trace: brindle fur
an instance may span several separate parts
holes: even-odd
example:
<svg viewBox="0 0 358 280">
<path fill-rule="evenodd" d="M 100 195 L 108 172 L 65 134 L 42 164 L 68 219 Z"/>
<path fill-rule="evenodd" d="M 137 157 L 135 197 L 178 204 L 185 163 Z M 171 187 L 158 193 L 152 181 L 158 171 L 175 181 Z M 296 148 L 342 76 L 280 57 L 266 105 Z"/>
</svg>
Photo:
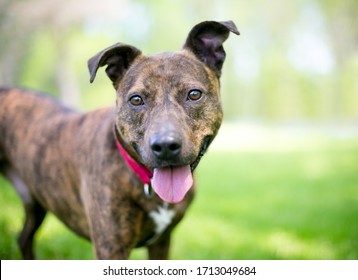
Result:
<svg viewBox="0 0 358 280">
<path fill-rule="evenodd" d="M 154 240 L 154 225 L 148 214 L 163 203 L 158 197 L 148 198 L 143 191 L 143 185 L 118 152 L 113 131 L 115 125 L 120 141 L 132 157 L 152 170 L 157 167 L 191 164 L 196 160 L 206 137 L 214 138 L 220 126 L 222 118 L 219 91 L 219 80 L 221 68 L 225 55 L 222 45 L 230 31 L 239 34 L 233 22 L 210 22 L 202 22 L 193 28 L 182 50 L 175 52 L 168 52 L 146 57 L 137 49 L 131 46 L 118 44 L 104 50 L 88 61 L 92 82 L 98 68 L 107 65 L 106 71 L 116 90 L 117 106 L 82 114 L 64 107 L 50 97 L 27 90 L 16 88 L 1 88 L 0 93 L 0 172 L 6 176 L 15 187 L 23 202 L 26 213 L 25 224 L 18 240 L 24 259 L 34 259 L 32 246 L 34 235 L 48 211 L 52 212 L 71 229 L 79 235 L 93 241 L 95 257 L 101 259 L 126 259 L 134 247 L 147 246 L 150 259 L 166 259 L 168 255 L 171 231 L 180 220 L 193 198 L 193 189 L 188 193 L 183 201 L 170 207 L 177 211 L 173 221 L 163 234 Z M 156 158 L 150 148 L 150 139 L 154 133 L 175 133 L 182 143 L 181 153 L 175 161 Z M 204 94 L 199 101 L 187 101 L 187 94 L 192 89 L 200 89 Z M 141 95 L 145 101 L 144 105 L 135 107 L 127 102 L 133 94 Z"/>
</svg>

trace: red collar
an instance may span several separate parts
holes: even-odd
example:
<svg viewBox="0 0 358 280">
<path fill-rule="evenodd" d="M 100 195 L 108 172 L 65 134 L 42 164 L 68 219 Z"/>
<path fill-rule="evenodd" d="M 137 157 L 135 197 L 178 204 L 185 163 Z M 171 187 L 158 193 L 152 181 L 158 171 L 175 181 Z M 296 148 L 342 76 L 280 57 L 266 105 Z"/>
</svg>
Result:
<svg viewBox="0 0 358 280">
<path fill-rule="evenodd" d="M 149 185 L 153 176 L 152 172 L 146 167 L 140 164 L 133 159 L 127 152 L 123 147 L 116 137 L 115 136 L 115 139 L 116 145 L 121 154 L 131 169 L 135 172 L 138 177 L 143 183 L 143 184 L 147 184 Z M 116 132 L 115 135 L 116 136 Z"/>
</svg>

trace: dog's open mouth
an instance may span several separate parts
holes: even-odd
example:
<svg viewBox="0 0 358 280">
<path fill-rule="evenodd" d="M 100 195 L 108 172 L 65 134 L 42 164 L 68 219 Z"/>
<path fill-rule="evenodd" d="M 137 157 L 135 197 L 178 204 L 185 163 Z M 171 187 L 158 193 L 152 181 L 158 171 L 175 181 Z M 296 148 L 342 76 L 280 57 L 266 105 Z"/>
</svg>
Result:
<svg viewBox="0 0 358 280">
<path fill-rule="evenodd" d="M 152 186 L 157 195 L 163 200 L 170 203 L 178 203 L 182 201 L 187 193 L 193 185 L 193 178 L 192 173 L 197 166 L 200 160 L 204 154 L 208 147 L 211 141 L 212 137 L 206 137 L 200 151 L 198 156 L 195 160 L 191 165 L 178 166 L 172 166 L 161 168 L 155 168 L 153 174 L 152 181 L 151 179 Z"/>
<path fill-rule="evenodd" d="M 167 166 L 154 168 L 153 173 L 143 165 L 137 163 L 125 150 L 119 141 L 120 137 L 117 129 L 115 125 L 113 130 L 117 147 L 133 171 L 135 171 L 140 179 L 148 186 L 149 181 L 156 194 L 163 200 L 169 203 L 178 203 L 182 201 L 187 193 L 193 185 L 193 172 L 198 165 L 214 137 L 209 135 L 205 137 L 198 155 L 194 161 L 190 164 L 178 166 Z M 133 149 L 138 152 L 136 147 Z"/>
</svg>

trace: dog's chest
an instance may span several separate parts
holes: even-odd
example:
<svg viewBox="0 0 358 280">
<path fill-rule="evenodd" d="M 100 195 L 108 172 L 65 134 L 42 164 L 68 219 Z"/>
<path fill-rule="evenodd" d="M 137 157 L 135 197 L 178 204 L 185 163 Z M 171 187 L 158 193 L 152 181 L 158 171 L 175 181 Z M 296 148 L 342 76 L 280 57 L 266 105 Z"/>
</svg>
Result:
<svg viewBox="0 0 358 280">
<path fill-rule="evenodd" d="M 176 214 L 176 212 L 174 209 L 170 209 L 168 203 L 163 203 L 162 205 L 158 205 L 157 209 L 153 210 L 149 212 L 149 216 L 154 224 L 155 235 L 150 239 L 148 243 L 152 243 L 153 242 L 162 235 L 165 230 L 170 226 Z"/>
</svg>

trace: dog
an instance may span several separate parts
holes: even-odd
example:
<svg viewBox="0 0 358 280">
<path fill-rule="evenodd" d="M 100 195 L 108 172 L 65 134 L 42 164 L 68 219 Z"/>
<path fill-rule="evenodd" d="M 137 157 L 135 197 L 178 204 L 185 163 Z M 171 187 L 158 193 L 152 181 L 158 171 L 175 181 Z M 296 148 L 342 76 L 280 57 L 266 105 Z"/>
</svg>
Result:
<svg viewBox="0 0 358 280">
<path fill-rule="evenodd" d="M 181 50 L 146 56 L 138 49 L 130 45 L 118 43 L 105 49 L 88 60 L 90 83 L 94 81 L 98 69 L 103 66 L 116 91 L 116 106 L 85 113 L 80 113 L 63 106 L 50 97 L 30 90 L 15 88 L 0 88 L 0 172 L 12 183 L 22 200 L 26 215 L 24 225 L 17 241 L 24 259 L 34 259 L 33 239 L 47 212 L 52 212 L 70 229 L 93 243 L 94 257 L 98 259 L 127 259 L 132 249 L 138 247 L 147 247 L 149 259 L 165 259 L 169 257 L 170 236 L 173 229 L 182 218 L 194 196 L 193 172 L 218 131 L 223 117 L 219 91 L 222 66 L 225 59 L 223 44 L 231 32 L 240 35 L 233 22 L 205 21 L 193 26 Z"/>
</svg>

